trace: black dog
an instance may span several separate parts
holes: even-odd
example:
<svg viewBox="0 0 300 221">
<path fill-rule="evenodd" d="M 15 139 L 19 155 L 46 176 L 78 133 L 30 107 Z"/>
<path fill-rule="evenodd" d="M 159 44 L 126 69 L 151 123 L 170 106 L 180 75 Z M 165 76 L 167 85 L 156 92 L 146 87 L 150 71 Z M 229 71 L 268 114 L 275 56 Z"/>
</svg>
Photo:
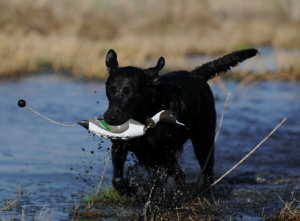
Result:
<svg viewBox="0 0 300 221">
<path fill-rule="evenodd" d="M 186 125 L 186 127 L 180 126 L 176 126 L 164 123 L 158 123 L 154 129 L 147 130 L 145 136 L 127 141 L 120 141 L 112 140 L 113 182 L 113 187 L 121 193 L 134 193 L 137 189 L 129 185 L 129 182 L 124 179 L 123 173 L 125 160 L 129 151 L 133 152 L 141 164 L 155 169 L 160 168 L 166 168 L 168 175 L 172 176 L 178 184 L 184 183 L 184 175 L 178 164 L 176 156 L 176 152 L 182 150 L 184 142 L 190 138 L 194 147 L 194 151 L 199 163 L 202 168 L 207 180 L 211 183 L 213 182 L 214 148 L 214 139 L 216 124 L 216 114 L 213 95 L 207 81 L 217 75 L 228 71 L 239 63 L 247 59 L 256 55 L 258 51 L 254 49 L 248 49 L 234 52 L 214 61 L 205 64 L 195 68 L 192 72 L 184 71 L 178 71 L 159 76 L 158 73 L 165 65 L 165 61 L 162 56 L 155 67 L 144 69 L 130 66 L 126 67 L 118 67 L 117 55 L 113 49 L 109 51 L 106 58 L 106 64 L 109 73 L 109 77 L 106 83 L 106 92 L 109 102 L 109 107 L 104 116 L 105 121 L 110 125 L 120 125 L 131 119 L 137 120 L 142 123 L 146 124 L 146 118 L 150 117 L 163 110 L 168 110 L 173 113 L 178 121 Z M 203 168 L 206 163 L 207 160 L 207 166 Z"/>
</svg>

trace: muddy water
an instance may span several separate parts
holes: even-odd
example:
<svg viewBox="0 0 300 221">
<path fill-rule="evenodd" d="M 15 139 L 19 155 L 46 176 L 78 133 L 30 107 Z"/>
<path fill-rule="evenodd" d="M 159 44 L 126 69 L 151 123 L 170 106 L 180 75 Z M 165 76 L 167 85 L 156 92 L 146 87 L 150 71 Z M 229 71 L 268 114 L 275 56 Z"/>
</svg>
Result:
<svg viewBox="0 0 300 221">
<path fill-rule="evenodd" d="M 77 202 L 84 199 L 89 192 L 93 191 L 93 186 L 98 186 L 110 144 L 108 140 L 95 138 L 80 126 L 70 127 L 65 127 L 54 124 L 38 116 L 25 108 L 21 109 L 17 106 L 17 102 L 21 97 L 26 100 L 28 106 L 56 121 L 67 124 L 72 124 L 80 120 L 100 115 L 104 112 L 107 106 L 103 82 L 78 82 L 52 74 L 47 74 L 26 78 L 19 81 L 0 81 L 0 204 L 4 204 L 21 185 L 24 192 L 30 192 L 30 199 L 26 195 L 20 199 L 16 208 L 15 218 L 20 218 L 20 214 L 23 208 L 28 216 L 36 216 L 37 212 L 46 204 L 50 211 L 54 210 L 53 220 L 68 220 L 75 198 Z M 216 144 L 215 167 L 215 178 L 219 177 L 234 165 L 263 139 L 283 118 L 288 117 L 287 121 L 249 158 L 219 183 L 215 187 L 215 198 L 220 198 L 221 206 L 227 209 L 226 216 L 239 220 L 256 220 L 260 219 L 263 207 L 266 215 L 272 215 L 275 209 L 280 209 L 284 206 L 278 196 L 287 202 L 291 197 L 291 193 L 295 187 L 294 199 L 300 199 L 300 114 L 300 84 L 293 82 L 264 81 L 253 85 L 238 86 L 238 82 L 230 81 L 224 81 L 224 85 L 232 95 L 229 101 L 220 133 Z M 190 183 L 198 173 L 200 169 L 192 151 L 190 142 L 186 143 L 184 152 L 182 166 Z M 225 88 L 213 82 L 212 87 L 216 100 L 216 107 L 219 121 L 226 96 Z M 112 169 L 110 161 L 104 181 L 104 185 L 110 185 Z M 9 217 L 8 211 L 2 217 Z"/>
</svg>

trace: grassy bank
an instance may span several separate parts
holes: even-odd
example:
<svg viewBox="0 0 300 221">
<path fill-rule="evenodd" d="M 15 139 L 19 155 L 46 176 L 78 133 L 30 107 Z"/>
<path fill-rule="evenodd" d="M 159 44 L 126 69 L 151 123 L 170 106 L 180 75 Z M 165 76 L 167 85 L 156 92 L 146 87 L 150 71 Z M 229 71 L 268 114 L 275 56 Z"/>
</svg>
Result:
<svg viewBox="0 0 300 221">
<path fill-rule="evenodd" d="M 276 48 L 288 48 L 299 50 L 300 46 L 300 41 L 299 37 L 300 13 L 297 9 L 300 5 L 298 1 L 288 1 L 258 0 L 248 1 L 226 0 L 221 2 L 217 1 L 199 0 L 174 1 L 166 0 L 162 2 L 158 0 L 143 2 L 137 0 L 125 1 L 117 0 L 112 2 L 101 0 L 16 0 L 12 1 L 0 0 L 0 77 L 16 77 L 27 73 L 43 70 L 58 70 L 69 71 L 77 78 L 89 79 L 94 78 L 102 79 L 108 77 L 104 61 L 106 53 L 110 48 L 114 48 L 118 53 L 120 65 L 134 65 L 147 67 L 155 64 L 157 58 L 164 56 L 167 62 L 165 68 L 170 70 L 191 68 L 185 57 L 189 55 L 202 54 L 222 54 L 239 49 L 264 45 L 270 45 Z M 299 75 L 300 58 L 293 58 L 290 67 L 279 71 Z"/>
<path fill-rule="evenodd" d="M 123 196 L 119 196 L 116 191 L 109 187 L 105 187 L 100 193 L 95 202 L 98 204 L 97 209 L 93 209 L 90 211 L 85 211 L 86 205 L 82 205 L 80 209 L 75 199 L 73 211 L 69 215 L 70 220 L 78 220 L 82 218 L 93 218 L 106 219 L 106 217 L 112 217 L 124 220 L 136 220 L 139 214 L 137 211 L 132 211 L 132 207 L 126 210 L 127 207 L 131 207 L 133 205 L 134 199 Z M 185 206 L 184 207 L 171 209 L 164 213 L 158 214 L 154 220 L 172 221 L 173 220 L 184 221 L 193 220 L 198 221 L 229 220 L 233 219 L 243 220 L 242 216 L 235 213 L 229 217 L 226 211 L 226 201 L 218 199 L 216 202 L 210 202 L 206 199 L 197 197 Z M 0 205 L 0 214 L 2 214 L 1 221 L 24 220 L 32 221 L 39 220 L 44 220 L 51 221 L 55 213 L 55 209 L 48 210 L 47 203 L 38 211 L 31 210 L 29 211 L 22 208 L 22 214 L 16 213 L 18 201 L 21 197 L 31 197 L 29 192 L 23 195 L 23 190 L 21 186 L 17 191 L 13 193 L 10 199 L 8 199 L 6 205 Z M 284 207 L 280 210 L 274 210 L 274 214 L 271 217 L 265 214 L 264 209 L 262 207 L 261 220 L 270 221 L 297 221 L 300 217 L 300 207 L 299 202 L 294 197 L 294 190 L 290 201 L 286 202 L 283 201 Z M 101 208 L 101 205 L 120 207 L 118 210 L 114 209 L 105 209 Z M 89 194 L 85 201 L 89 202 L 93 199 L 93 194 Z M 118 213 L 123 212 L 122 217 Z"/>
</svg>

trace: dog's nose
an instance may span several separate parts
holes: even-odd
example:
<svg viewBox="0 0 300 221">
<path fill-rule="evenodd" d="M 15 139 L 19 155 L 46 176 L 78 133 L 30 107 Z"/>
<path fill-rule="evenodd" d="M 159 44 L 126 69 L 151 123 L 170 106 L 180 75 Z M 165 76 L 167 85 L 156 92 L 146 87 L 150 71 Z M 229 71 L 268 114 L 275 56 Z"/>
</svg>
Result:
<svg viewBox="0 0 300 221">
<path fill-rule="evenodd" d="M 114 113 L 108 113 L 104 114 L 104 119 L 107 124 L 114 125 L 118 119 L 118 114 Z"/>
<path fill-rule="evenodd" d="M 111 125 L 115 125 L 121 123 L 119 122 L 121 117 L 121 112 L 119 108 L 109 108 L 104 114 L 104 119 L 107 124 Z"/>
<path fill-rule="evenodd" d="M 106 123 L 113 123 L 115 120 L 116 122 L 117 116 L 109 116 L 109 118 L 108 116 L 106 120 L 109 121 Z"/>
</svg>

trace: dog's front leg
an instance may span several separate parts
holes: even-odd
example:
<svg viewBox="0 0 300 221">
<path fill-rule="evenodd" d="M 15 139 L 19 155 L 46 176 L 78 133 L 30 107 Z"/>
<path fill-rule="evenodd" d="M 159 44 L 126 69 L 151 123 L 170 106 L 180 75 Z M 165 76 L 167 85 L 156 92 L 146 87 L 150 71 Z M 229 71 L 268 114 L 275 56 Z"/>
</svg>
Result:
<svg viewBox="0 0 300 221">
<path fill-rule="evenodd" d="M 123 141 L 112 141 L 112 153 L 113 173 L 113 179 L 112 183 L 114 188 L 121 194 L 125 194 L 129 195 L 133 194 L 137 191 L 136 187 L 132 186 L 129 185 L 129 181 L 124 179 L 123 175 L 124 171 L 124 165 L 127 157 L 128 151 L 125 147 L 126 147 L 125 142 Z"/>
<path fill-rule="evenodd" d="M 156 213 L 159 209 L 156 204 L 159 196 L 159 192 L 161 192 L 164 184 L 167 179 L 167 175 L 165 174 L 164 173 L 163 168 L 164 167 L 160 166 L 155 169 L 153 176 L 154 177 L 151 189 L 149 193 L 148 198 L 140 216 L 139 215 L 138 221 L 149 220 L 153 220 L 154 216 L 155 218 Z"/>
</svg>

